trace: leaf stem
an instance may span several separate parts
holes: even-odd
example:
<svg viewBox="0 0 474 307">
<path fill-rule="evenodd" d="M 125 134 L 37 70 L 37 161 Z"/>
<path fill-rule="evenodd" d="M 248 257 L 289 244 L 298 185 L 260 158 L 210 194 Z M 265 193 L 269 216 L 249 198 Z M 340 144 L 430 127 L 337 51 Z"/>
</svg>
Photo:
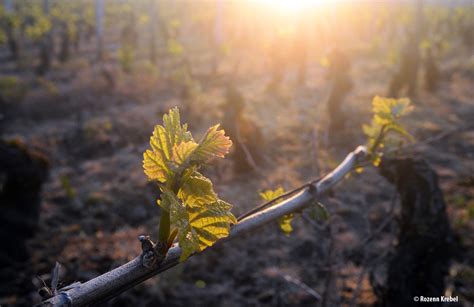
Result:
<svg viewBox="0 0 474 307">
<path fill-rule="evenodd" d="M 170 239 L 173 240 L 176 235 L 175 233 L 172 234 L 174 238 L 170 238 L 171 229 L 170 216 L 170 212 L 162 209 L 162 213 L 160 219 L 159 228 L 158 241 L 158 245 L 160 249 L 159 252 L 165 256 L 171 244 L 169 243 Z M 182 175 L 183 171 L 178 172 L 175 176 L 171 182 L 171 190 L 177 195 L 180 185 Z"/>
<path fill-rule="evenodd" d="M 383 140 L 385 135 L 385 131 L 387 127 L 387 125 L 383 125 L 381 128 L 378 136 L 370 150 L 369 152 L 373 157 L 375 154 L 377 149 Z"/>
<path fill-rule="evenodd" d="M 170 234 L 169 239 L 168 237 L 168 242 L 167 247 L 168 249 L 172 246 L 173 242 L 177 235 L 178 231 L 178 230 L 176 227 Z"/>
<path fill-rule="evenodd" d="M 168 239 L 170 232 L 170 214 L 167 210 L 162 210 L 159 226 L 159 243 L 162 243 L 162 246 L 167 246 Z"/>
</svg>

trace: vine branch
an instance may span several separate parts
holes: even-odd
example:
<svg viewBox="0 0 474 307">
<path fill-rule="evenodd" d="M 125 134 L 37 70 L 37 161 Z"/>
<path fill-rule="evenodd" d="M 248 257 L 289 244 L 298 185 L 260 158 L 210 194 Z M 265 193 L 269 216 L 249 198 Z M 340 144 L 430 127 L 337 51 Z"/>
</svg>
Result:
<svg viewBox="0 0 474 307">
<path fill-rule="evenodd" d="M 58 294 L 43 302 L 42 305 L 63 306 L 84 306 L 105 301 L 150 278 L 179 264 L 181 250 L 178 244 L 174 244 L 169 250 L 165 258 L 155 266 L 150 269 L 143 265 L 143 255 L 138 256 L 129 262 L 113 270 L 103 274 L 84 283 L 77 284 L 76 286 L 60 289 Z M 301 211 L 312 204 L 315 198 L 325 193 L 340 181 L 360 163 L 368 158 L 367 148 L 359 145 L 353 152 L 349 153 L 339 166 L 320 180 L 314 183 L 310 183 L 291 192 L 288 199 L 269 207 L 265 207 L 252 214 L 241 218 L 237 224 L 232 227 L 229 236 L 218 241 L 214 246 L 217 246 L 274 221 L 287 214 Z"/>
</svg>

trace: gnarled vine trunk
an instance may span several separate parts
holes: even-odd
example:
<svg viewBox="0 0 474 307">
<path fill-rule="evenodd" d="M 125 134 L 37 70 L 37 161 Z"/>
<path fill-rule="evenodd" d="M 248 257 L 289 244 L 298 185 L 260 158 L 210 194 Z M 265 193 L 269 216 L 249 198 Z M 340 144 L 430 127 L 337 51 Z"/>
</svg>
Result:
<svg viewBox="0 0 474 307">
<path fill-rule="evenodd" d="M 410 306 L 418 304 L 413 300 L 415 296 L 429 296 L 438 297 L 444 294 L 444 278 L 447 274 L 453 245 L 452 236 L 442 192 L 439 187 L 437 175 L 425 160 L 410 158 L 400 158 L 396 159 L 384 159 L 381 165 L 381 174 L 395 185 L 400 195 L 401 203 L 401 209 L 399 219 L 399 227 L 398 242 L 394 254 L 388 262 L 388 266 L 386 283 L 378 294 L 382 306 Z"/>
<path fill-rule="evenodd" d="M 17 285 L 13 284 L 18 274 L 18 266 L 24 265 L 29 258 L 28 252 L 25 243 L 27 239 L 31 238 L 36 230 L 39 218 L 41 201 L 40 194 L 42 185 L 46 181 L 49 167 L 46 158 L 28 149 L 18 142 L 7 142 L 0 139 L 0 209 L 2 213 L 0 217 L 0 239 L 1 243 L 0 256 L 0 294 L 4 295 L 14 293 L 13 288 L 18 287 L 26 289 L 27 285 Z"/>
</svg>

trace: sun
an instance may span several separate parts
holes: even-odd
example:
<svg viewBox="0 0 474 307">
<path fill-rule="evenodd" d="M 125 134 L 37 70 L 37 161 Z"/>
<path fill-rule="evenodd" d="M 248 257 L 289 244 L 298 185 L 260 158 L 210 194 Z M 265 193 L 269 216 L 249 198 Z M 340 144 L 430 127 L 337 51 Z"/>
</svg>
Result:
<svg viewBox="0 0 474 307">
<path fill-rule="evenodd" d="M 281 12 L 291 13 L 295 13 L 326 4 L 331 1 L 327 0 L 259 0 L 262 4 L 266 6 L 271 8 L 276 9 Z"/>
</svg>

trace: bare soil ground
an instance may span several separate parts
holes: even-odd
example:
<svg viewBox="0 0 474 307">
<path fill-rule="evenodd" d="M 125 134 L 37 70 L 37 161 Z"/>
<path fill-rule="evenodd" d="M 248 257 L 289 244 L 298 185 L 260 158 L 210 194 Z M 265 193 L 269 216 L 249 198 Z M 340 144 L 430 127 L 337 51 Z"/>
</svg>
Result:
<svg viewBox="0 0 474 307">
<path fill-rule="evenodd" d="M 146 77 L 138 72 L 134 76 L 118 74 L 116 90 L 109 90 L 97 67 L 86 67 L 78 60 L 72 60 L 67 67 L 55 68 L 48 76 L 58 91 L 50 91 L 41 86 L 30 90 L 25 100 L 17 105 L 6 126 L 6 138 L 18 138 L 47 152 L 52 167 L 49 180 L 44 188 L 40 227 L 29 244 L 31 263 L 18 277 L 19 286 L 39 275 L 47 280 L 56 260 L 63 265 L 62 279 L 65 283 L 90 279 L 132 259 L 140 253 L 138 235 L 147 234 L 156 238 L 158 230 L 159 208 L 155 203 L 158 189 L 147 181 L 142 169 L 142 154 L 146 147 L 154 125 L 160 123 L 162 114 L 170 107 L 183 104 L 159 77 Z M 394 188 L 369 166 L 362 174 L 354 174 L 322 200 L 332 214 L 329 223 L 321 224 L 297 216 L 294 221 L 294 233 L 287 237 L 280 232 L 277 225 L 269 225 L 245 237 L 199 255 L 159 276 L 149 280 L 109 302 L 112 306 L 152 306 L 164 304 L 168 306 L 314 306 L 318 301 L 311 289 L 324 297 L 328 306 L 372 305 L 376 299 L 369 282 L 369 272 L 382 270 L 396 237 L 398 201 Z M 233 211 L 237 215 L 260 203 L 258 190 L 280 186 L 291 189 L 323 174 L 339 163 L 346 153 L 365 142 L 360 125 L 369 121 L 372 96 L 385 94 L 391 71 L 374 59 L 359 57 L 353 64 L 352 77 L 356 85 L 346 101 L 346 111 L 351 115 L 346 130 L 336 142 L 324 143 L 326 110 L 325 105 L 327 82 L 322 68 L 310 67 L 306 86 L 299 88 L 292 85 L 291 75 L 278 95 L 265 94 L 268 75 L 238 76 L 231 80 L 245 94 L 248 117 L 258 122 L 266 138 L 267 162 L 258 173 L 234 175 L 228 161 L 206 170 L 221 198 L 235 205 Z M 443 79 L 437 93 L 420 92 L 413 100 L 415 111 L 407 120 L 407 128 L 420 143 L 408 151 L 428 160 L 438 173 L 451 224 L 462 247 L 453 263 L 447 288 L 471 306 L 474 299 L 474 219 L 474 103 L 473 70 L 465 61 L 448 61 L 442 63 Z M 223 101 L 223 83 L 203 86 L 202 105 L 197 106 L 203 119 L 196 125 L 191 114 L 182 114 L 190 123 L 190 128 L 198 137 L 209 125 L 220 122 L 219 106 Z M 40 300 L 33 290 L 29 296 L 15 295 L 3 299 L 1 304 Z"/>
</svg>

